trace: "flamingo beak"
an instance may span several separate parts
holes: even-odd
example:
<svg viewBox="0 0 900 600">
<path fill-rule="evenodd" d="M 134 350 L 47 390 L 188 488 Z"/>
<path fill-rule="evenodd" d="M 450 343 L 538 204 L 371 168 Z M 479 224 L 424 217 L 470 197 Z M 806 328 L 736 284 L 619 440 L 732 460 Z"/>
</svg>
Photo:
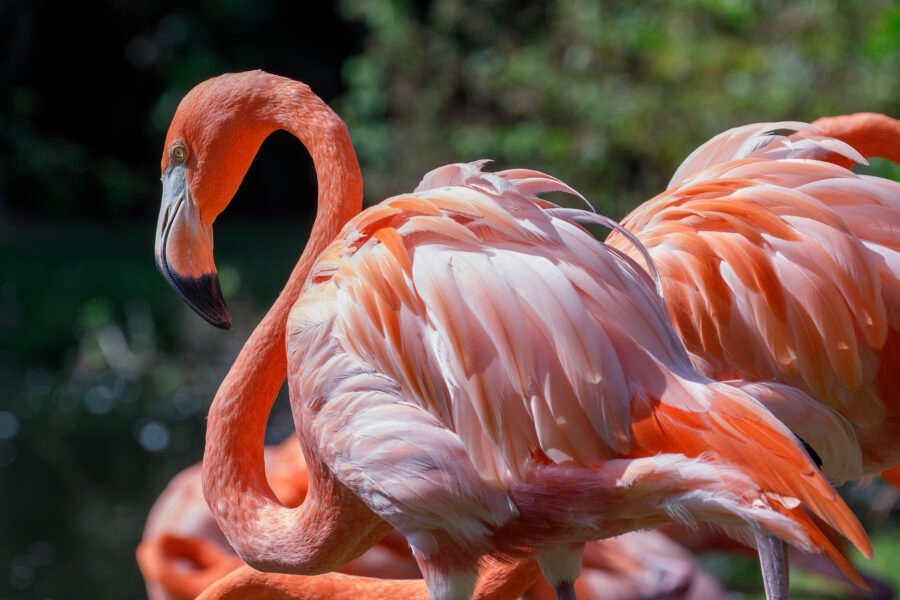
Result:
<svg viewBox="0 0 900 600">
<path fill-rule="evenodd" d="M 155 256 L 157 268 L 186 304 L 212 325 L 224 329 L 232 328 L 232 320 L 223 297 L 213 258 L 212 228 L 201 221 L 197 207 L 190 195 L 183 163 L 168 168 L 162 178 L 163 194 L 155 241 Z"/>
</svg>

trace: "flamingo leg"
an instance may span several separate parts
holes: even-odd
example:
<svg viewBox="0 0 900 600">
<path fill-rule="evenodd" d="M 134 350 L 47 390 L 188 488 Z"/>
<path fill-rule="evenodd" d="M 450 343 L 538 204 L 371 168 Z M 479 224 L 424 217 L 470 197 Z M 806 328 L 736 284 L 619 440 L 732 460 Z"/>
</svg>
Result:
<svg viewBox="0 0 900 600">
<path fill-rule="evenodd" d="M 545 576 L 555 590 L 557 600 L 576 600 L 575 581 L 580 575 L 585 544 L 581 543 L 563 545 L 545 549 L 538 555 L 538 562 Z"/>
<path fill-rule="evenodd" d="M 777 537 L 761 533 L 757 533 L 756 539 L 767 600 L 789 600 L 789 578 L 788 549 L 787 544 Z"/>
<path fill-rule="evenodd" d="M 570 582 L 562 582 L 554 586 L 554 589 L 556 594 L 557 600 L 576 600 L 576 595 L 574 583 Z"/>
</svg>

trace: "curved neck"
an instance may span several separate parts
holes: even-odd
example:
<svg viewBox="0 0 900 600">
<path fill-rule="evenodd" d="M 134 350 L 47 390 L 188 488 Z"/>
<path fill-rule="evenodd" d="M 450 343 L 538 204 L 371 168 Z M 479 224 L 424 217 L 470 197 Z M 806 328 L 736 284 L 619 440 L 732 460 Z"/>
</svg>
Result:
<svg viewBox="0 0 900 600">
<path fill-rule="evenodd" d="M 310 475 L 310 490 L 302 506 L 290 510 L 278 501 L 266 480 L 264 466 L 264 435 L 269 413 L 286 375 L 285 327 L 288 314 L 298 296 L 315 259 L 349 219 L 362 209 L 362 178 L 345 124 L 305 85 L 278 78 L 278 82 L 252 115 L 266 130 L 285 129 L 300 138 L 312 156 L 319 186 L 317 214 L 308 242 L 283 291 L 247 341 L 217 393 L 209 414 L 203 469 L 204 494 L 216 520 L 239 555 L 253 567 L 300 573 L 312 573 L 331 570 L 359 554 L 386 532 L 387 526 L 335 480 L 314 455 L 306 457 Z"/>
<path fill-rule="evenodd" d="M 850 145 L 866 157 L 882 157 L 900 165 L 900 121 L 884 115 L 875 113 L 857 113 L 855 114 L 821 118 L 811 123 L 824 131 L 826 135 L 840 140 Z"/>
</svg>

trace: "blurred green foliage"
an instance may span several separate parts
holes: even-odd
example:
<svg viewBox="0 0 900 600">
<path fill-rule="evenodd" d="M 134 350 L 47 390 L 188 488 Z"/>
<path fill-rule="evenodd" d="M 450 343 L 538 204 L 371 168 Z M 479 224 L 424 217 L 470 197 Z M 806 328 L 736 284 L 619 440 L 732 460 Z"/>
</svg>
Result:
<svg viewBox="0 0 900 600">
<path fill-rule="evenodd" d="M 266 143 L 231 209 L 217 222 L 217 260 L 238 330 L 226 333 L 211 330 L 179 302 L 152 266 L 152 240 L 158 196 L 158 160 L 164 131 L 180 97 L 196 82 L 223 71 L 260 68 L 310 82 L 347 120 L 362 163 L 369 203 L 412 188 L 427 170 L 445 163 L 491 157 L 506 166 L 537 168 L 561 177 L 614 217 L 661 190 L 681 159 L 716 132 L 751 121 L 797 119 L 865 110 L 900 115 L 900 6 L 895 2 L 700 0 L 633 2 L 470 0 L 342 0 L 338 5 L 270 0 L 204 0 L 189 4 L 139 0 L 105 1 L 86 19 L 81 3 L 0 3 L 0 547 L 0 598 L 138 597 L 143 587 L 132 557 L 147 510 L 170 476 L 201 457 L 204 414 L 218 383 L 256 319 L 274 298 L 306 238 L 315 182 L 302 148 L 283 134 Z M 726 561 L 718 571 L 741 589 L 760 589 L 753 567 Z M 896 557 L 900 544 L 888 532 L 875 540 L 881 556 Z M 292 425 L 283 411 L 275 418 L 272 439 L 285 435 Z M 900 168 L 875 160 L 871 171 L 900 179 Z M 874 565 L 900 585 L 889 557 Z"/>
<path fill-rule="evenodd" d="M 58 227 L 35 228 L 0 238 L 0 269 L 6 281 L 0 286 L 0 317 L 5 328 L 14 325 L 2 345 L 17 350 L 14 358 L 0 356 L 0 598 L 142 597 L 143 586 L 133 556 L 150 506 L 171 477 L 179 470 L 201 459 L 205 413 L 218 385 L 256 321 L 257 312 L 272 300 L 290 271 L 299 242 L 309 229 L 292 225 L 223 224 L 218 233 L 223 288 L 235 317 L 236 330 L 227 333 L 211 328 L 182 306 L 153 268 L 147 245 L 152 243 L 152 226 L 120 223 L 116 228 L 83 225 L 71 231 Z M 270 425 L 270 441 L 279 441 L 294 428 L 283 401 Z"/>
<path fill-rule="evenodd" d="M 553 3 L 506 0 L 444 0 L 423 6 L 402 0 L 346 0 L 340 4 L 346 17 L 361 20 L 369 31 L 364 53 L 345 62 L 343 71 L 348 90 L 337 106 L 350 126 L 366 174 L 368 198 L 379 199 L 409 188 L 429 169 L 445 163 L 492 157 L 501 164 L 542 169 L 569 182 L 601 209 L 617 216 L 663 189 L 670 175 L 689 151 L 713 135 L 728 128 L 754 121 L 811 120 L 824 115 L 864 110 L 900 114 L 900 6 L 895 2 L 696 0 L 672 2 L 597 2 L 593 0 L 561 0 Z"/>
<path fill-rule="evenodd" d="M 153 174 L 158 176 L 162 142 L 178 101 L 198 82 L 224 72 L 262 68 L 311 83 L 324 98 L 331 100 L 342 91 L 340 67 L 344 59 L 358 49 L 360 26 L 341 19 L 330 3 L 298 3 L 279 0 L 204 0 L 188 3 L 165 0 L 112 0 L 96 3 L 88 10 L 79 3 L 8 0 L 0 3 L 0 223 L 12 219 L 53 219 L 70 218 L 111 220 L 151 215 L 159 198 Z M 293 157 L 268 157 L 281 165 L 248 186 L 260 192 L 261 204 L 281 214 L 297 214 L 286 201 L 267 204 L 266 199 L 314 187 L 311 177 L 298 178 L 300 184 L 287 178 Z"/>
</svg>

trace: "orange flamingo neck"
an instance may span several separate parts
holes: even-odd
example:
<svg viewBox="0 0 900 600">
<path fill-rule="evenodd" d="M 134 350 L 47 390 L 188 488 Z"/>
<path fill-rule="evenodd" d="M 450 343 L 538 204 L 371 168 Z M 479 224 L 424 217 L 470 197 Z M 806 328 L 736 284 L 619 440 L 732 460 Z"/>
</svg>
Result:
<svg viewBox="0 0 900 600">
<path fill-rule="evenodd" d="M 314 456 L 307 457 L 310 479 L 309 492 L 304 503 L 292 510 L 279 503 L 265 478 L 263 447 L 267 418 L 286 374 L 285 325 L 290 308 L 297 299 L 312 263 L 348 220 L 362 209 L 362 178 L 347 129 L 338 116 L 303 84 L 269 75 L 247 93 L 247 126 L 270 132 L 280 128 L 292 133 L 305 144 L 314 162 L 319 187 L 317 214 L 310 238 L 283 291 L 248 340 L 222 384 L 210 409 L 203 466 L 204 495 L 220 527 L 243 560 L 260 569 L 309 574 L 332 570 L 360 554 L 390 528 L 345 489 Z"/>
<path fill-rule="evenodd" d="M 820 118 L 812 123 L 823 130 L 827 135 L 838 139 L 852 146 L 865 157 L 882 157 L 900 165 L 900 121 L 879 113 L 857 113 L 855 114 Z M 850 166 L 848 160 L 846 166 Z"/>
</svg>

